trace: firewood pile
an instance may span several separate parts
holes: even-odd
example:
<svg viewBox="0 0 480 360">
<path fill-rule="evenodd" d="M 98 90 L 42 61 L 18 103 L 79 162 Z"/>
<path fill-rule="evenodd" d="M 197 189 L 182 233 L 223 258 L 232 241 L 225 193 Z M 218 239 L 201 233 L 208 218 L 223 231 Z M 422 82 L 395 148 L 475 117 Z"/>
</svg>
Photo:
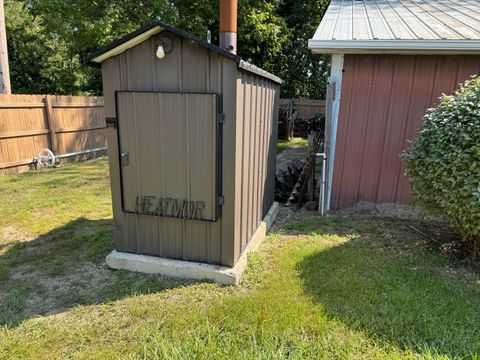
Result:
<svg viewBox="0 0 480 360">
<path fill-rule="evenodd" d="M 304 166 L 305 166 L 306 160 L 304 159 L 295 158 L 288 164 L 286 169 L 279 168 L 276 173 L 275 200 L 279 202 L 283 202 L 287 201 L 301 173 Z"/>
<path fill-rule="evenodd" d="M 296 119 L 294 126 L 294 137 L 307 137 L 313 131 L 315 131 L 321 127 L 324 122 L 324 114 L 318 114 L 308 119 Z"/>
<path fill-rule="evenodd" d="M 313 142 L 309 147 L 309 156 L 305 158 L 296 158 L 290 161 L 286 167 L 287 168 L 278 168 L 276 174 L 275 200 L 279 202 L 284 202 L 289 201 L 289 203 L 298 202 L 299 195 L 294 190 L 304 168 L 308 161 L 315 163 L 316 154 L 320 151 L 320 147 L 323 146 L 325 125 L 325 120 L 324 116 L 316 116 L 310 120 L 306 128 L 314 137 L 316 146 L 314 147 Z M 306 176 L 305 181 L 308 181 L 310 177 L 315 175 L 308 169 L 309 172 Z M 303 184 L 303 179 L 299 181 Z M 293 198 L 289 199 L 292 194 Z M 313 165 L 313 169 L 315 169 L 315 165 Z M 299 192 L 302 194 L 303 190 Z M 310 157 L 314 157 L 311 160 Z"/>
</svg>

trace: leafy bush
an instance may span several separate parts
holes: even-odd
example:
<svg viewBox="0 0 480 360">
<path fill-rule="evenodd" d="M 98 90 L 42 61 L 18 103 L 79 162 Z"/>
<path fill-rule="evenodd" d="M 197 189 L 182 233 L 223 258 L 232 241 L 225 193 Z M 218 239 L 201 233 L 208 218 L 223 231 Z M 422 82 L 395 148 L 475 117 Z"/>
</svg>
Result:
<svg viewBox="0 0 480 360">
<path fill-rule="evenodd" d="M 439 105 L 435 108 L 429 109 L 425 115 L 423 127 L 413 144 L 411 149 L 402 153 L 402 159 L 406 166 L 407 174 L 410 178 L 412 183 L 415 201 L 421 205 L 427 210 L 444 215 L 448 218 L 457 229 L 462 237 L 473 250 L 474 256 L 479 253 L 480 243 L 480 77 L 476 77 L 465 82 L 455 94 L 450 96 L 443 96 Z"/>
</svg>

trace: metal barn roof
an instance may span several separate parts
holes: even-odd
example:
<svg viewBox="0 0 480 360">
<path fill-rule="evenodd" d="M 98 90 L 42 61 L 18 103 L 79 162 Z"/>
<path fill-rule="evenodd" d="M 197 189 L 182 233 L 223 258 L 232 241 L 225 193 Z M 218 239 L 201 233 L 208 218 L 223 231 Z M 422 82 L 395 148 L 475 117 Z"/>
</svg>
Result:
<svg viewBox="0 0 480 360">
<path fill-rule="evenodd" d="M 379 52 L 388 53 L 399 52 L 422 53 L 439 53 L 446 52 L 465 53 L 480 52 L 480 1 L 476 0 L 332 0 L 330 5 L 315 34 L 309 42 L 309 48 L 316 53 L 340 53 Z"/>
<path fill-rule="evenodd" d="M 165 23 L 158 19 L 152 22 L 127 35 L 122 38 L 117 40 L 101 49 L 89 55 L 88 60 L 92 63 L 99 64 L 111 57 L 115 56 L 137 45 L 153 36 L 165 30 L 169 31 L 183 38 L 191 40 L 199 45 L 234 61 L 238 63 L 238 67 L 242 69 L 273 81 L 283 85 L 283 80 L 275 75 L 268 72 L 258 67 L 243 60 L 237 55 L 231 53 L 226 50 L 221 48 L 202 39 L 183 31 Z"/>
</svg>

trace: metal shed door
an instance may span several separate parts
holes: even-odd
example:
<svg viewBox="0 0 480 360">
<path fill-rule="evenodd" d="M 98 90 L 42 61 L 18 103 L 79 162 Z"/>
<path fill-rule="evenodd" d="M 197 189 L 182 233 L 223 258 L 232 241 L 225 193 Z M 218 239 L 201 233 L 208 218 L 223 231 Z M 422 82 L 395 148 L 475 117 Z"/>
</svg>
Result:
<svg viewBox="0 0 480 360">
<path fill-rule="evenodd" d="M 123 211 L 148 215 L 211 221 L 216 221 L 217 195 L 217 100 L 215 94 L 164 93 L 144 92 L 117 92 L 117 108 L 122 185 Z"/>
</svg>

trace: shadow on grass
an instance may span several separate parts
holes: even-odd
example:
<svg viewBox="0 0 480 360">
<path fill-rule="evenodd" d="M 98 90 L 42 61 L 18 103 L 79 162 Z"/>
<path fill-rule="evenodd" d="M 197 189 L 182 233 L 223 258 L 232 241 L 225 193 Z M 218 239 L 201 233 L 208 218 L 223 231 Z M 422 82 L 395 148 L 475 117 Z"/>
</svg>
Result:
<svg viewBox="0 0 480 360">
<path fill-rule="evenodd" d="M 157 292 L 187 284 L 187 281 L 179 281 L 158 276 L 110 270 L 104 262 L 105 257 L 113 248 L 113 220 L 89 220 L 85 218 L 79 218 L 33 240 L 12 244 L 0 257 L 0 325 L 13 327 L 25 320 L 36 316 L 56 314 L 79 305 L 106 303 L 134 295 Z"/>
<path fill-rule="evenodd" d="M 304 287 L 305 292 L 324 308 L 328 316 L 340 320 L 352 329 L 364 331 L 374 338 L 405 350 L 411 350 L 425 354 L 474 357 L 480 355 L 480 285 L 450 277 L 445 272 L 447 260 L 440 256 L 417 249 L 417 253 L 410 251 L 402 252 L 403 245 L 389 247 L 388 241 L 382 244 L 380 239 L 387 235 L 384 228 L 375 229 L 352 225 L 357 235 L 343 244 L 315 252 L 303 258 L 297 265 Z M 346 230 L 327 224 L 320 233 L 343 236 Z M 390 232 L 390 243 L 395 243 L 403 230 L 400 225 Z M 299 224 L 311 231 L 311 224 Z"/>
</svg>

